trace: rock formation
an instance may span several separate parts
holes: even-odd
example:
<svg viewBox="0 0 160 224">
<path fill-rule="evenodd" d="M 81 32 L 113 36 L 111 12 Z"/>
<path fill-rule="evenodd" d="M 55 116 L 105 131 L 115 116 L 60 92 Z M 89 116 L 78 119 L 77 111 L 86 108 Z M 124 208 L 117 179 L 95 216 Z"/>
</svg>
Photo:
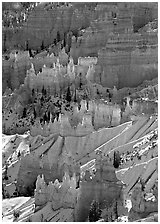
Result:
<svg viewBox="0 0 160 224">
<path fill-rule="evenodd" d="M 158 26 L 157 3 L 52 3 L 43 2 L 39 3 L 3 3 L 3 40 L 2 79 L 2 189 L 3 199 L 2 203 L 3 221 L 56 222 L 71 222 L 100 221 L 104 222 L 145 221 L 158 221 L 158 78 Z"/>
</svg>

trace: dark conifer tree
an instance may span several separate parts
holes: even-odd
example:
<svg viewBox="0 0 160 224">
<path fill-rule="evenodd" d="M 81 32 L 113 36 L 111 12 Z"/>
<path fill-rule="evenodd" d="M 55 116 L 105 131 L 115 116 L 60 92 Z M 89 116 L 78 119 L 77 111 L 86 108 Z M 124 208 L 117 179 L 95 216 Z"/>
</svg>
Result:
<svg viewBox="0 0 160 224">
<path fill-rule="evenodd" d="M 55 38 L 54 40 L 54 44 L 56 47 L 57 43 L 57 40 Z"/>
<path fill-rule="evenodd" d="M 70 87 L 68 85 L 67 91 L 66 100 L 69 102 L 71 102 L 71 96 Z"/>
<path fill-rule="evenodd" d="M 61 41 L 60 40 L 60 34 L 58 30 L 57 32 L 57 42 Z"/>
<path fill-rule="evenodd" d="M 70 32 L 68 35 L 67 41 L 68 47 L 69 52 L 70 50 L 72 41 L 72 37 Z"/>
<path fill-rule="evenodd" d="M 50 111 L 48 111 L 48 123 L 50 120 Z"/>
<path fill-rule="evenodd" d="M 41 50 L 44 50 L 44 41 L 42 41 Z"/>
<path fill-rule="evenodd" d="M 20 151 L 18 151 L 18 153 L 17 157 L 20 157 L 21 155 Z"/>
<path fill-rule="evenodd" d="M 26 117 L 26 113 L 27 111 L 25 107 L 23 110 L 23 113 L 22 118 L 25 118 Z"/>
<path fill-rule="evenodd" d="M 75 89 L 74 102 L 77 102 L 76 89 Z"/>
<path fill-rule="evenodd" d="M 113 166 L 116 168 L 118 168 L 120 164 L 121 159 L 120 156 L 119 151 L 115 151 L 114 153 L 114 157 Z"/>
<path fill-rule="evenodd" d="M 45 89 L 44 88 L 44 84 L 42 90 L 42 96 L 44 93 Z"/>
<path fill-rule="evenodd" d="M 66 46 L 66 31 L 64 34 L 64 41 L 63 44 L 65 48 Z"/>
<path fill-rule="evenodd" d="M 44 90 L 44 94 L 46 97 L 47 93 L 46 89 L 44 89 Z"/>
<path fill-rule="evenodd" d="M 99 207 L 99 203 L 94 200 L 91 205 L 89 213 L 89 220 L 90 222 L 94 222 L 98 221 L 101 217 L 101 212 L 102 212 Z"/>
<path fill-rule="evenodd" d="M 32 96 L 34 96 L 35 92 L 33 87 L 32 92 Z"/>
<path fill-rule="evenodd" d="M 45 124 L 45 120 L 47 123 L 47 117 L 46 112 L 43 117 L 43 120 Z"/>
<path fill-rule="evenodd" d="M 34 115 L 35 120 L 37 116 L 35 108 L 34 109 L 34 113 L 33 111 Z"/>
<path fill-rule="evenodd" d="M 33 57 L 33 55 L 31 49 L 29 47 L 29 56 L 32 57 Z"/>
<path fill-rule="evenodd" d="M 4 51 L 5 53 L 7 49 L 6 48 L 6 41 L 7 37 L 6 39 L 6 33 L 4 33 Z"/>
<path fill-rule="evenodd" d="M 26 42 L 26 51 L 30 50 L 29 49 L 28 39 Z"/>
<path fill-rule="evenodd" d="M 114 210 L 115 218 L 118 219 L 118 205 L 117 200 L 114 207 Z"/>
</svg>

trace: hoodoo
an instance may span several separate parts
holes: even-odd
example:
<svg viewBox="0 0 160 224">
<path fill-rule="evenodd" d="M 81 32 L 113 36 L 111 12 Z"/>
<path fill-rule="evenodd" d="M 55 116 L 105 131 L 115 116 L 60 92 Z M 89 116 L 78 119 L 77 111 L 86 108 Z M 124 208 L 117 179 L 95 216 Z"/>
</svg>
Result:
<svg viewBox="0 0 160 224">
<path fill-rule="evenodd" d="M 4 222 L 102 222 L 147 222 L 158 221 L 158 3 L 153 2 L 70 2 L 2 2 L 2 9 L 2 169 L 2 218 Z"/>
</svg>

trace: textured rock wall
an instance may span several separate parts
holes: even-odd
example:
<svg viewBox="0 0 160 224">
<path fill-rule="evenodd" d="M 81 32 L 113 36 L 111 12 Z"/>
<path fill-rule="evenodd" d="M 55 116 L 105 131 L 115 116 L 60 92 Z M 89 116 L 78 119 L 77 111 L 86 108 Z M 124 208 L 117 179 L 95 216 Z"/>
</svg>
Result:
<svg viewBox="0 0 160 224">
<path fill-rule="evenodd" d="M 14 28 L 16 29 L 7 28 L 3 30 L 3 37 L 7 36 L 6 37 L 5 46 L 10 49 L 18 45 L 24 47 L 25 49 L 27 40 L 29 48 L 36 49 L 40 49 L 43 40 L 44 47 L 49 45 L 53 43 L 54 40 L 57 36 L 58 31 L 62 40 L 64 37 L 64 33 L 66 32 L 72 31 L 77 33 L 78 28 L 79 29 L 85 28 L 90 25 L 90 21 L 97 15 L 94 15 L 94 11 L 86 7 L 84 8 L 79 8 L 70 5 L 68 6 L 52 7 L 52 4 L 46 4 L 49 6 L 45 6 L 42 2 L 30 12 L 27 22 L 23 24 L 23 28 Z"/>
<path fill-rule="evenodd" d="M 28 195 L 36 188 L 35 197 L 36 205 L 44 205 L 43 209 L 39 210 L 31 217 L 35 221 L 39 220 L 44 221 L 46 216 L 47 221 L 55 216 L 54 221 L 60 217 L 62 211 L 61 208 L 63 204 L 64 209 L 65 219 L 73 217 L 70 220 L 86 221 L 90 205 L 93 200 L 100 202 L 101 208 L 107 205 L 109 209 L 115 203 L 122 202 L 121 191 L 121 184 L 118 183 L 117 178 L 125 183 L 124 197 L 128 197 L 129 191 L 133 194 L 131 200 L 133 200 L 133 208 L 130 212 L 130 220 L 142 218 L 154 211 L 157 212 L 157 199 L 154 202 L 148 199 L 153 188 L 155 197 L 157 198 L 156 189 L 157 175 L 158 138 L 157 137 L 157 118 L 153 116 L 149 118 L 145 117 L 139 117 L 137 121 L 132 122 L 128 122 L 117 127 L 106 129 L 102 129 L 84 137 L 67 137 L 63 138 L 52 135 L 48 137 L 37 136 L 33 137 L 28 134 L 24 136 L 3 136 L 3 164 L 8 165 L 3 167 L 3 193 L 7 196 L 12 196 L 17 193 Z M 75 198 L 73 195 L 73 190 L 65 191 L 68 182 L 75 186 L 80 173 L 83 180 L 80 184 L 79 194 L 76 193 L 77 201 L 76 207 L 73 202 Z M 124 161 L 114 175 L 113 163 L 114 151 L 119 151 Z M 134 193 L 135 185 L 137 182 L 144 186 L 144 192 L 140 191 L 140 196 L 137 200 Z M 60 187 L 61 184 L 56 179 L 64 182 L 64 189 Z M 43 174 L 45 180 L 39 177 L 36 185 L 37 176 Z M 65 173 L 70 174 L 64 177 Z M 53 180 L 55 183 L 48 183 Z M 75 176 L 71 179 L 69 176 Z M 71 209 L 70 212 L 65 209 Z M 136 202 L 138 199 L 138 207 Z M 64 179 L 69 181 L 65 182 Z M 143 194 L 145 191 L 146 195 Z"/>
<path fill-rule="evenodd" d="M 124 130 L 128 124 L 125 124 L 118 127 L 107 129 L 103 129 L 97 132 L 92 133 L 83 137 L 63 137 L 51 135 L 47 137 L 38 136 L 34 137 L 30 136 L 22 138 L 17 138 L 16 142 L 14 138 L 5 143 L 3 148 L 4 154 L 3 164 L 9 161 L 7 172 L 8 179 L 5 181 L 5 186 L 6 194 L 8 193 L 12 195 L 16 189 L 21 194 L 27 195 L 34 187 L 37 176 L 43 173 L 45 176 L 45 180 L 47 183 L 52 180 L 53 181 L 56 179 L 62 180 L 62 178 L 65 172 L 68 172 L 71 177 L 75 173 L 79 176 L 79 160 L 86 156 L 87 161 L 91 158 L 87 156 L 87 155 L 115 136 L 120 132 Z M 14 191 L 9 190 L 7 186 L 13 184 Z M 23 144 L 19 143 L 23 142 Z M 77 149 L 75 152 L 75 148 Z M 21 142 L 17 141 L 20 140 Z"/>
<path fill-rule="evenodd" d="M 30 218 L 31 222 L 38 221 L 69 221 L 75 221 L 74 216 L 74 210 L 77 198 L 78 189 L 77 191 L 76 188 L 76 180 L 74 176 L 71 179 L 67 173 L 66 173 L 63 178 L 62 183 L 55 179 L 54 183 L 50 182 L 49 183 L 47 187 L 46 183 L 43 175 L 42 173 L 42 178 L 39 176 L 37 177 L 35 193 L 34 198 L 35 196 L 35 203 L 36 207 L 42 205 L 43 207 L 44 208 L 34 213 Z"/>
<path fill-rule="evenodd" d="M 134 30 L 136 31 L 143 26 L 149 22 L 154 20 L 154 19 L 158 18 L 157 2 L 153 3 L 148 2 L 144 4 L 142 3 L 134 3 L 133 12 L 133 22 Z"/>
<path fill-rule="evenodd" d="M 73 112 L 67 112 L 63 107 L 59 118 L 55 119 L 56 108 L 52 106 L 53 102 L 47 106 L 50 113 L 50 120 L 44 123 L 45 124 L 40 123 L 40 119 L 44 114 L 44 110 L 41 110 L 40 104 L 35 104 L 35 109 L 38 116 L 32 125 L 32 120 L 34 117 L 33 111 L 28 112 L 30 115 L 24 118 L 22 117 L 25 105 L 28 104 L 29 97 L 28 99 L 29 94 L 26 89 L 23 88 L 19 94 L 20 95 L 13 94 L 11 97 L 7 98 L 7 95 L 3 100 L 3 132 L 9 134 L 13 134 L 17 133 L 22 134 L 26 131 L 30 130 L 32 136 L 36 136 L 39 135 L 44 136 L 48 136 L 51 134 L 65 136 L 83 136 L 101 128 L 106 127 L 115 127 L 122 123 L 132 120 L 133 115 L 140 116 L 144 114 L 147 116 L 156 115 L 158 111 L 158 104 L 153 100 L 157 99 L 157 92 L 156 87 L 144 88 L 140 92 L 134 93 L 126 99 L 123 106 L 102 101 L 102 102 L 87 101 L 83 100 L 81 102 L 81 107 L 79 110 L 77 104 L 75 103 L 72 104 Z M 115 89 L 113 89 L 113 100 L 119 95 L 118 91 Z M 10 111 L 6 112 L 6 104 Z M 144 97 L 148 97 L 150 95 L 150 100 Z M 141 100 L 140 101 L 139 97 L 143 97 Z M 15 109 L 18 113 L 16 115 Z M 21 119 L 18 117 L 21 116 Z"/>
<path fill-rule="evenodd" d="M 119 180 L 116 177 L 114 168 L 110 164 L 109 166 L 109 161 L 105 160 L 104 161 L 100 160 L 100 162 L 97 158 L 96 163 L 96 170 L 95 174 L 91 179 L 91 174 L 87 171 L 80 185 L 78 201 L 77 200 L 76 213 L 76 221 L 85 221 L 88 217 L 90 207 L 91 203 L 95 200 L 95 201 L 99 202 L 101 210 L 105 207 L 105 208 L 109 208 L 115 201 L 123 201 L 122 188 L 122 183 L 117 181 Z"/>
<path fill-rule="evenodd" d="M 97 80 L 97 74 L 95 71 L 95 80 L 99 81 L 103 86 L 113 87 L 114 85 L 118 88 L 129 87 L 127 86 L 134 87 L 139 85 L 145 80 L 150 80 L 157 77 L 158 68 L 157 67 L 158 62 L 157 60 L 158 56 L 157 45 L 157 34 L 156 33 L 152 34 L 146 34 L 146 36 L 137 35 L 137 34 L 118 35 L 111 37 L 108 41 L 105 48 L 104 48 L 98 52 L 98 61 L 97 66 L 99 66 L 99 77 Z M 144 46 L 143 40 L 147 41 Z M 151 42 L 151 36 L 154 37 Z M 137 46 L 136 42 L 137 40 L 139 44 Z"/>
</svg>

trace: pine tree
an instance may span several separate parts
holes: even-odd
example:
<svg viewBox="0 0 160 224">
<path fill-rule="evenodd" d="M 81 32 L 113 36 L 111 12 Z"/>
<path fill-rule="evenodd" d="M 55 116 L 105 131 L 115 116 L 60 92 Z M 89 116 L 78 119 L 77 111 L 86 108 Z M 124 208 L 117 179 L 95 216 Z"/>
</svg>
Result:
<svg viewBox="0 0 160 224">
<path fill-rule="evenodd" d="M 20 157 L 21 155 L 20 151 L 18 151 L 18 153 L 17 157 Z"/>
<path fill-rule="evenodd" d="M 28 40 L 26 42 L 26 51 L 28 51 L 29 47 Z"/>
<path fill-rule="evenodd" d="M 54 40 L 54 44 L 56 47 L 57 43 L 57 40 L 55 38 Z"/>
<path fill-rule="evenodd" d="M 7 49 L 6 48 L 6 41 L 7 37 L 6 39 L 6 33 L 4 33 L 4 51 L 5 53 Z"/>
<path fill-rule="evenodd" d="M 58 30 L 57 32 L 57 42 L 61 41 L 60 40 L 60 34 Z"/>
<path fill-rule="evenodd" d="M 33 111 L 34 115 L 34 119 L 36 119 L 37 116 L 35 108 L 34 109 L 34 113 Z"/>
<path fill-rule="evenodd" d="M 33 87 L 32 92 L 32 96 L 34 96 L 35 92 Z"/>
<path fill-rule="evenodd" d="M 75 89 L 74 102 L 77 102 L 76 89 Z"/>
<path fill-rule="evenodd" d="M 65 48 L 66 44 L 66 33 L 64 33 L 64 40 L 63 45 Z"/>
<path fill-rule="evenodd" d="M 44 96 L 48 95 L 47 94 L 47 92 L 45 88 L 44 90 Z"/>
<path fill-rule="evenodd" d="M 41 50 L 44 50 L 44 41 L 42 41 Z"/>
<path fill-rule="evenodd" d="M 68 102 L 71 102 L 71 96 L 70 87 L 68 86 L 67 92 L 66 99 Z"/>
<path fill-rule="evenodd" d="M 99 203 L 98 202 L 94 200 L 91 205 L 89 213 L 89 221 L 92 222 L 98 221 L 101 217 L 101 212 L 102 212 L 99 207 Z"/>
<path fill-rule="evenodd" d="M 115 151 L 114 153 L 114 157 L 113 166 L 116 168 L 118 168 L 120 164 L 121 159 L 120 156 L 119 151 Z"/>
<path fill-rule="evenodd" d="M 80 90 L 82 87 L 82 78 L 81 73 L 79 74 L 80 80 Z"/>
<path fill-rule="evenodd" d="M 42 90 L 42 96 L 44 93 L 45 88 L 44 90 L 44 84 Z"/>
<path fill-rule="evenodd" d="M 25 118 L 26 116 L 27 109 L 24 107 L 23 112 L 22 118 Z"/>
<path fill-rule="evenodd" d="M 72 37 L 70 33 L 68 35 L 67 41 L 69 52 L 70 50 L 72 41 Z"/>
<path fill-rule="evenodd" d="M 113 209 L 115 217 L 115 219 L 118 219 L 118 202 L 116 201 Z"/>
<path fill-rule="evenodd" d="M 29 50 L 29 56 L 32 57 L 33 57 L 33 55 L 31 49 L 29 48 L 28 52 Z"/>
</svg>

